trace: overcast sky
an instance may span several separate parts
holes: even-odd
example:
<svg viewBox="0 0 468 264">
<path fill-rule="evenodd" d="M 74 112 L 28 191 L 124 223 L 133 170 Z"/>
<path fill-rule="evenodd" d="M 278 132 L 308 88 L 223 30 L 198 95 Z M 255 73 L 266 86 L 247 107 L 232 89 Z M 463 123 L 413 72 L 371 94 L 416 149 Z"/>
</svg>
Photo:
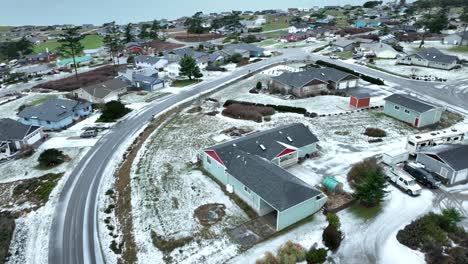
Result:
<svg viewBox="0 0 468 264">
<path fill-rule="evenodd" d="M 309 0 L 1 0 L 0 19 L 0 25 L 41 25 L 64 24 L 94 24 L 99 25 L 103 23 L 115 20 L 119 23 L 123 23 L 145 21 L 164 18 L 173 19 L 178 17 L 191 15 L 198 11 L 208 12 L 238 10 L 251 10 L 272 9 L 294 7 L 308 7 L 330 5 L 342 5 L 346 4 L 361 5 L 366 1 L 354 0 L 347 0 L 343 1 L 335 0 L 317 0 L 313 1 Z"/>
</svg>

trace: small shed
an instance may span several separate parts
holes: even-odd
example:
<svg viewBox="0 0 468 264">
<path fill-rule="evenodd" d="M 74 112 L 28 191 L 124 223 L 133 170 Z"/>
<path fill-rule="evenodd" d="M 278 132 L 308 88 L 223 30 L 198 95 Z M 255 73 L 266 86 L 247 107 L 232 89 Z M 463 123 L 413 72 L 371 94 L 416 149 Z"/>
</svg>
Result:
<svg viewBox="0 0 468 264">
<path fill-rule="evenodd" d="M 368 93 L 358 93 L 360 94 L 351 95 L 350 100 L 350 105 L 357 108 L 368 107 L 370 104 L 370 94 Z"/>
</svg>

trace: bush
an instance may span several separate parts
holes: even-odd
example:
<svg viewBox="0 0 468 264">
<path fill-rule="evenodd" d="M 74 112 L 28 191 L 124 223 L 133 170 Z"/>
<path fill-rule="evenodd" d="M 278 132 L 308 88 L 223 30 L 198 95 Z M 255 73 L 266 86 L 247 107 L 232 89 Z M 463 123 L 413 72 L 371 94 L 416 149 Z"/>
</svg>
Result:
<svg viewBox="0 0 468 264">
<path fill-rule="evenodd" d="M 359 203 L 367 207 L 372 207 L 378 205 L 383 199 L 387 195 L 387 191 L 384 191 L 388 184 L 385 179 L 384 173 L 381 167 L 377 164 L 376 160 L 372 158 L 373 159 L 368 159 L 355 165 L 348 174 L 347 177 L 349 183 L 354 190 L 353 197 L 357 199 Z"/>
<path fill-rule="evenodd" d="M 257 94 L 259 93 L 258 89 L 254 88 L 253 88 L 249 90 L 249 93 L 256 94 Z"/>
<path fill-rule="evenodd" d="M 327 254 L 327 250 L 324 248 L 312 248 L 307 252 L 306 257 L 307 264 L 315 264 L 322 263 L 326 261 Z"/>
<path fill-rule="evenodd" d="M 304 261 L 306 256 L 306 250 L 300 245 L 291 241 L 287 241 L 285 244 L 278 249 L 278 257 L 279 259 L 281 264 L 287 264 L 291 263 L 295 264 L 295 263 Z"/>
<path fill-rule="evenodd" d="M 234 63 L 240 63 L 243 59 L 242 55 L 238 53 L 234 53 L 230 58 L 230 61 Z"/>
<path fill-rule="evenodd" d="M 384 85 L 384 82 L 380 79 L 376 78 L 356 72 L 350 69 L 343 67 L 330 63 L 320 60 L 319 60 L 315 63 L 322 66 L 324 66 L 334 68 L 360 77 L 362 79 L 368 82 L 378 85 Z"/>
<path fill-rule="evenodd" d="M 265 253 L 265 256 L 260 259 L 259 259 L 254 263 L 259 264 L 280 264 L 279 260 L 277 258 L 272 252 L 269 251 Z"/>
<path fill-rule="evenodd" d="M 128 55 L 127 62 L 129 64 L 135 63 L 134 62 L 135 56 L 134 55 L 130 55 L 129 57 Z"/>
<path fill-rule="evenodd" d="M 334 228 L 339 230 L 341 225 L 340 222 L 339 217 L 334 213 L 328 213 L 326 216 L 326 218 L 330 227 L 331 225 Z"/>
<path fill-rule="evenodd" d="M 124 116 L 131 111 L 131 110 L 127 108 L 119 101 L 111 101 L 107 103 L 106 103 L 102 111 L 102 113 L 99 119 L 97 120 L 100 122 L 113 122 Z"/>
<path fill-rule="evenodd" d="M 63 163 L 64 162 L 66 157 L 63 153 L 63 152 L 56 149 L 47 149 L 41 153 L 38 159 L 39 165 L 42 167 L 53 167 Z"/>
<path fill-rule="evenodd" d="M 386 137 L 386 132 L 384 130 L 377 128 L 366 128 L 365 132 L 364 134 L 370 137 L 376 137 L 380 138 L 382 137 Z"/>
<path fill-rule="evenodd" d="M 363 178 L 366 172 L 375 172 L 380 171 L 378 172 L 383 172 L 381 167 L 377 164 L 377 160 L 373 158 L 369 158 L 371 159 L 366 159 L 363 161 L 354 165 L 347 175 L 347 179 L 351 186 L 352 187 L 354 188 L 355 184 L 361 181 L 362 181 Z"/>
<path fill-rule="evenodd" d="M 342 232 L 340 230 L 336 229 L 329 225 L 324 231 L 322 235 L 322 238 L 325 246 L 327 246 L 330 250 L 334 251 L 337 250 L 340 245 L 343 238 Z"/>
<path fill-rule="evenodd" d="M 262 89 L 262 82 L 258 81 L 256 85 L 256 89 L 258 89 L 258 90 Z"/>
<path fill-rule="evenodd" d="M 294 107 L 290 106 L 279 105 L 263 104 L 259 104 L 250 102 L 246 102 L 233 100 L 227 100 L 224 104 L 223 106 L 226 107 L 233 104 L 238 104 L 250 106 L 270 107 L 279 112 L 284 112 L 295 113 L 304 115 L 308 112 L 305 108 Z"/>
<path fill-rule="evenodd" d="M 263 116 L 269 116 L 274 114 L 274 109 L 270 107 L 263 107 L 251 105 L 231 104 L 226 107 L 222 112 L 223 115 L 226 116 L 237 119 L 252 120 L 258 122 L 262 122 Z"/>
</svg>

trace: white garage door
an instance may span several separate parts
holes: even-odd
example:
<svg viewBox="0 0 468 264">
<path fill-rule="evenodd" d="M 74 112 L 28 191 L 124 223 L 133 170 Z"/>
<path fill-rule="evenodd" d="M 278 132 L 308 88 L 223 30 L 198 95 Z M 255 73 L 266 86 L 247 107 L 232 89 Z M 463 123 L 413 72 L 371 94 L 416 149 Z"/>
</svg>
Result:
<svg viewBox="0 0 468 264">
<path fill-rule="evenodd" d="M 340 82 L 339 85 L 339 89 L 346 89 L 347 87 L 347 83 L 345 80 L 344 82 Z"/>
<path fill-rule="evenodd" d="M 27 144 L 30 145 L 32 145 L 41 139 L 41 133 L 36 133 L 34 136 L 27 140 Z"/>
<path fill-rule="evenodd" d="M 350 88 L 354 88 L 357 87 L 357 82 L 359 81 L 355 80 L 351 80 L 350 82 L 349 80 L 349 86 Z"/>
</svg>

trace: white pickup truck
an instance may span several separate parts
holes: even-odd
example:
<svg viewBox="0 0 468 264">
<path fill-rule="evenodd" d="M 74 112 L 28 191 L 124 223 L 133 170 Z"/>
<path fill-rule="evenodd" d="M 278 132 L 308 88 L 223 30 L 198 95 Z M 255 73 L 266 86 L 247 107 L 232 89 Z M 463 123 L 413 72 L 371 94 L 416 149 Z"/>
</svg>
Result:
<svg viewBox="0 0 468 264">
<path fill-rule="evenodd" d="M 414 196 L 420 195 L 422 190 L 422 189 L 417 183 L 413 177 L 408 174 L 404 171 L 395 166 L 389 168 L 385 171 L 386 177 L 388 180 L 396 185 L 408 194 Z"/>
</svg>

